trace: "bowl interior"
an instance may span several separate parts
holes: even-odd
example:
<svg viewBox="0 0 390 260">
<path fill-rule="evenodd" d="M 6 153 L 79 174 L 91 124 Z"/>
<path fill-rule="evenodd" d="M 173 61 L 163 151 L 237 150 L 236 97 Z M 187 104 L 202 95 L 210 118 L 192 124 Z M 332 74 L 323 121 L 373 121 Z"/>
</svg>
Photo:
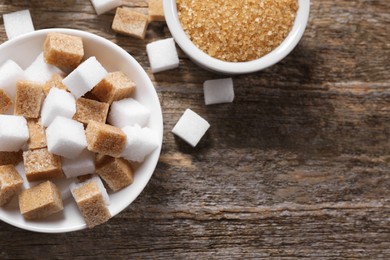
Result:
<svg viewBox="0 0 390 260">
<path fill-rule="evenodd" d="M 190 39 L 189 39 L 181 26 L 177 10 L 176 0 L 164 0 L 163 4 L 166 21 L 172 35 L 176 42 L 187 55 L 196 63 L 202 67 L 217 72 L 227 74 L 240 74 L 249 73 L 261 70 L 273 65 L 281 60 L 285 57 L 295 48 L 302 36 L 306 27 L 308 21 L 310 9 L 310 0 L 299 0 L 299 9 L 292 29 L 286 38 L 278 47 L 268 54 L 256 60 L 245 62 L 228 62 L 219 60 L 210 56 L 195 46 Z"/>
<path fill-rule="evenodd" d="M 95 56 L 106 69 L 110 72 L 119 70 L 123 72 L 136 83 L 137 87 L 133 97 L 151 110 L 151 115 L 148 126 L 156 132 L 161 140 L 158 148 L 136 169 L 133 184 L 116 193 L 109 193 L 110 197 L 109 211 L 114 216 L 127 207 L 130 203 L 134 201 L 144 188 L 154 172 L 160 154 L 162 141 L 163 129 L 162 113 L 158 97 L 154 87 L 147 74 L 135 59 L 117 45 L 103 38 L 93 34 L 81 31 L 69 29 L 47 29 L 33 32 L 11 40 L 6 42 L 0 46 L 0 65 L 8 59 L 12 59 L 16 62 L 24 69 L 35 59 L 42 50 L 43 43 L 48 32 L 56 32 L 65 33 L 82 37 L 85 51 L 85 58 L 91 56 Z M 62 180 L 53 181 L 61 188 L 64 201 L 64 209 L 63 213 L 56 214 L 46 219 L 38 221 L 26 221 L 19 212 L 18 202 L 16 198 L 4 207 L 0 208 L 0 219 L 14 226 L 32 231 L 52 233 L 58 233 L 79 230 L 86 227 L 85 223 L 79 212 L 76 204 L 70 194 L 68 187 L 71 180 L 62 179 Z M 24 174 L 23 165 L 22 163 L 17 166 L 18 171 Z M 31 185 L 25 182 L 25 187 Z"/>
</svg>

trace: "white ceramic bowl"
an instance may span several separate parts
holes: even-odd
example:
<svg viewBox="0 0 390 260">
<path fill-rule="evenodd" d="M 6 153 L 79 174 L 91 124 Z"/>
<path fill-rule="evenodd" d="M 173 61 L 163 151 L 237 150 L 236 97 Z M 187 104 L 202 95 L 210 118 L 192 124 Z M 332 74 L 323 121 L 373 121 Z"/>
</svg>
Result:
<svg viewBox="0 0 390 260">
<path fill-rule="evenodd" d="M 113 217 L 124 209 L 135 200 L 147 184 L 151 177 L 157 164 L 161 149 L 163 130 L 162 112 L 157 94 L 153 85 L 147 74 L 136 60 L 120 47 L 110 41 L 96 35 L 86 32 L 69 29 L 47 29 L 33 32 L 16 38 L 6 42 L 0 46 L 0 65 L 9 58 L 16 62 L 24 69 L 31 63 L 42 50 L 43 42 L 48 32 L 57 32 L 80 36 L 83 40 L 85 51 L 85 57 L 95 56 L 109 72 L 118 70 L 122 71 L 130 77 L 137 85 L 134 98 L 151 110 L 151 115 L 148 126 L 156 132 L 161 140 L 160 145 L 136 170 L 133 184 L 116 193 L 109 193 L 110 201 L 109 210 Z M 78 230 L 86 228 L 85 223 L 68 189 L 69 180 L 63 179 L 61 180 L 53 181 L 61 188 L 64 201 L 64 209 L 63 213 L 55 214 L 46 219 L 37 221 L 28 221 L 23 218 L 19 211 L 17 198 L 15 198 L 8 204 L 4 207 L 0 207 L 0 219 L 14 226 L 31 231 L 50 233 L 58 233 Z M 22 163 L 17 166 L 18 171 L 23 173 L 23 165 Z M 31 185 L 25 183 L 25 187 Z"/>
<path fill-rule="evenodd" d="M 183 30 L 180 23 L 177 12 L 176 0 L 164 0 L 163 4 L 166 21 L 170 31 L 176 42 L 187 55 L 197 64 L 206 69 L 216 72 L 226 74 L 240 74 L 249 73 L 262 70 L 277 63 L 289 54 L 293 50 L 300 40 L 307 25 L 310 9 L 310 0 L 299 0 L 299 9 L 292 29 L 286 38 L 278 47 L 268 54 L 256 60 L 245 62 L 228 62 L 219 60 L 210 56 L 195 46 Z"/>
</svg>

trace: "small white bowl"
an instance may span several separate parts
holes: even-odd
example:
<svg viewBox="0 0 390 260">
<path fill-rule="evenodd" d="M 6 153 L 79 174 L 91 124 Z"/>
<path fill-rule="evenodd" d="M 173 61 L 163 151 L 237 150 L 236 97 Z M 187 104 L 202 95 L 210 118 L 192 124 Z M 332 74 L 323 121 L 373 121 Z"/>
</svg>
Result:
<svg viewBox="0 0 390 260">
<path fill-rule="evenodd" d="M 226 74 L 244 74 L 262 70 L 275 64 L 284 58 L 293 50 L 300 40 L 306 28 L 309 16 L 310 8 L 310 0 L 299 0 L 299 9 L 292 29 L 286 38 L 278 47 L 268 54 L 256 60 L 245 62 L 228 62 L 217 59 L 210 56 L 195 46 L 191 40 L 187 36 L 182 27 L 178 16 L 177 9 L 176 0 L 164 0 L 163 4 L 166 21 L 169 29 L 176 42 L 187 55 L 196 63 L 203 68 L 216 72 Z"/>
<path fill-rule="evenodd" d="M 124 50 L 110 41 L 99 36 L 83 31 L 68 29 L 48 29 L 32 32 L 27 34 L 13 39 L 6 42 L 0 46 L 0 65 L 8 59 L 12 59 L 24 69 L 31 63 L 42 50 L 43 43 L 46 37 L 49 32 L 56 32 L 69 34 L 82 37 L 85 51 L 85 58 L 91 56 L 95 56 L 108 71 L 122 71 L 136 83 L 137 87 L 133 97 L 151 110 L 151 115 L 148 126 L 156 132 L 161 140 L 158 148 L 136 169 L 133 184 L 115 193 L 109 193 L 110 197 L 110 204 L 108 208 L 112 216 L 114 216 L 123 210 L 134 201 L 148 183 L 154 171 L 157 164 L 161 149 L 163 132 L 163 124 L 162 113 L 159 100 L 154 87 L 149 77 L 137 61 Z M 48 233 L 59 233 L 79 230 L 87 227 L 68 189 L 69 180 L 65 179 L 60 180 L 53 180 L 61 189 L 64 202 L 64 211 L 53 215 L 46 219 L 34 221 L 29 221 L 24 219 L 19 210 L 17 196 L 6 206 L 0 208 L 0 219 L 3 221 L 20 228 L 32 231 Z M 23 163 L 16 166 L 20 173 L 23 174 Z"/>
</svg>

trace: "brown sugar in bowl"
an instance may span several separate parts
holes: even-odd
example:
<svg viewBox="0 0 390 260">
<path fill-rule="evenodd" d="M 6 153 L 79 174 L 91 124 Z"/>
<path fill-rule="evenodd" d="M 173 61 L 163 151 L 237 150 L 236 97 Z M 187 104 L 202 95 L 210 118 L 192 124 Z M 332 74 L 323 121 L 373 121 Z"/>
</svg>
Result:
<svg viewBox="0 0 390 260">
<path fill-rule="evenodd" d="M 244 9 L 245 5 L 239 6 L 244 1 L 213 1 L 211 9 L 219 7 L 222 9 L 212 12 L 225 19 L 227 17 L 225 13 L 233 10 L 232 14 L 235 18 L 218 21 L 215 15 L 211 18 L 211 12 L 204 11 L 209 3 L 208 1 L 202 2 L 179 0 L 165 0 L 163 4 L 167 24 L 176 42 L 187 55 L 196 63 L 205 69 L 224 74 L 243 74 L 258 71 L 273 65 L 288 55 L 295 47 L 302 37 L 308 21 L 310 9 L 310 0 L 283 0 L 277 1 L 263 0 L 264 8 L 257 3 L 258 9 L 266 8 L 259 13 L 270 18 L 271 22 L 265 23 L 266 19 L 255 17 L 256 12 Z M 248 31 L 236 37 L 243 40 L 235 46 L 221 44 L 229 41 L 229 30 L 233 33 L 241 33 L 237 30 L 232 30 L 234 24 Z M 257 18 L 259 22 L 264 21 L 264 32 L 259 32 L 259 36 L 254 34 L 256 28 L 255 24 Z M 214 39 L 209 37 L 213 29 L 220 31 L 220 35 L 213 33 Z M 203 11 L 199 13 L 194 10 L 186 10 L 186 8 L 198 8 Z M 297 6 L 293 3 L 298 1 L 298 9 L 296 13 L 292 13 Z M 210 21 L 215 25 L 205 26 L 206 21 Z M 291 19 L 290 15 L 294 15 L 293 24 L 288 24 Z M 245 0 L 245 4 L 255 4 L 249 0 Z M 284 11 L 283 15 L 278 15 L 275 10 L 279 12 Z M 183 12 L 187 12 L 187 17 L 183 17 Z M 263 48 L 263 50 L 257 51 L 256 48 Z M 208 48 L 204 48 L 208 44 L 212 44 Z M 178 4 L 181 12 L 179 16 Z M 288 9 L 282 5 L 287 4 Z M 253 18 L 253 24 L 249 22 Z M 201 30 L 196 26 L 202 26 Z M 219 27 L 214 24 L 220 23 Z M 223 29 L 226 24 L 227 30 Z M 259 42 L 263 38 L 263 42 Z"/>
</svg>

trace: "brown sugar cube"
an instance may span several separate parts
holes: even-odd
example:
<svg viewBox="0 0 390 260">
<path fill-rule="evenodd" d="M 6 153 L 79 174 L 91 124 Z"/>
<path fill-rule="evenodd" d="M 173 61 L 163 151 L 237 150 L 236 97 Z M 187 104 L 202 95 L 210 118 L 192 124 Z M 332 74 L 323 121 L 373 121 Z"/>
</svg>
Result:
<svg viewBox="0 0 390 260">
<path fill-rule="evenodd" d="M 60 68 L 73 70 L 79 65 L 84 55 L 84 50 L 83 45 L 82 38 L 80 37 L 59 33 L 49 33 L 46 38 L 43 48 L 44 56 L 46 62 L 50 64 L 54 65 Z"/>
<path fill-rule="evenodd" d="M 38 119 L 28 119 L 27 122 L 28 129 L 29 131 L 29 135 L 30 137 L 28 142 L 28 146 L 30 150 L 47 147 L 47 145 L 46 141 L 45 128 L 40 124 Z"/>
<path fill-rule="evenodd" d="M 92 174 L 87 174 L 85 175 L 77 176 L 78 181 L 80 182 L 84 182 L 90 179 L 95 175 Z"/>
<path fill-rule="evenodd" d="M 43 100 L 44 99 L 43 86 L 35 82 L 29 81 L 18 81 L 16 85 L 16 91 L 15 108 L 14 115 L 21 115 L 27 118 L 38 118 L 40 114 L 40 111 Z"/>
<path fill-rule="evenodd" d="M 133 93 L 135 89 L 135 83 L 126 76 L 123 72 L 119 71 L 113 72 L 108 74 L 98 85 L 93 88 L 92 93 L 99 101 L 106 102 L 110 104 L 115 101 L 130 97 Z"/>
<path fill-rule="evenodd" d="M 92 92 L 92 91 L 93 90 L 89 91 L 83 95 L 84 98 L 98 101 L 102 101 L 98 99 Z"/>
<path fill-rule="evenodd" d="M 9 109 L 12 104 L 12 102 L 10 98 L 5 92 L 3 89 L 0 89 L 0 114 L 2 114 L 6 113 L 8 109 Z"/>
<path fill-rule="evenodd" d="M 23 152 L 24 167 L 26 175 L 28 181 L 33 181 L 44 180 L 63 177 L 63 174 L 61 166 L 61 160 L 59 156 L 52 154 L 48 152 L 47 148 L 40 148 L 42 149 L 31 150 Z"/>
<path fill-rule="evenodd" d="M 19 206 L 21 214 L 23 215 L 25 219 L 41 219 L 63 210 L 63 204 L 60 191 L 51 181 L 47 181 L 38 185 L 26 190 L 22 191 L 19 196 Z"/>
<path fill-rule="evenodd" d="M 78 121 L 84 124 L 89 124 L 87 123 L 91 120 L 102 123 L 105 123 L 106 121 L 107 116 L 109 108 L 109 104 L 89 99 L 83 98 L 79 98 L 76 103 L 76 112 L 74 116 L 73 115 L 73 119 Z"/>
<path fill-rule="evenodd" d="M 22 161 L 23 159 L 23 152 L 21 151 L 17 151 L 19 152 L 0 152 L 0 165 L 6 165 L 10 164 L 15 165 Z"/>
<path fill-rule="evenodd" d="M 99 168 L 110 162 L 113 157 L 104 155 L 102 154 L 97 153 L 95 157 L 95 164 L 96 168 Z"/>
<path fill-rule="evenodd" d="M 0 166 L 0 206 L 2 206 L 8 203 L 19 190 L 21 187 L 23 183 L 23 179 L 21 178 L 14 165 L 2 165 L 4 166 Z"/>
<path fill-rule="evenodd" d="M 123 188 L 128 186 L 133 183 L 133 170 L 129 162 L 121 158 L 115 158 L 107 156 L 106 161 L 102 166 L 101 164 L 97 167 L 96 172 L 107 184 L 113 191 L 117 191 Z"/>
<path fill-rule="evenodd" d="M 68 88 L 62 83 L 63 78 L 60 74 L 54 73 L 51 78 L 47 81 L 43 87 L 44 94 L 47 96 L 51 89 L 51 88 L 55 87 L 61 89 L 62 89 L 69 92 Z"/>
<path fill-rule="evenodd" d="M 165 21 L 165 19 L 163 7 L 163 0 L 149 0 L 149 6 L 148 11 L 149 17 L 149 21 Z"/>
<path fill-rule="evenodd" d="M 94 121 L 90 121 L 86 129 L 86 137 L 88 145 L 88 150 L 105 155 L 109 155 L 113 157 L 119 157 L 123 151 L 126 143 L 126 136 L 124 132 L 119 128 L 109 125 L 101 123 Z"/>
<path fill-rule="evenodd" d="M 131 36 L 142 39 L 146 38 L 145 37 L 146 31 L 148 24 L 148 16 L 141 13 L 136 12 L 129 8 L 126 7 L 116 8 L 116 13 L 113 21 L 112 28 L 115 32 Z"/>
<path fill-rule="evenodd" d="M 73 196 L 84 219 L 88 227 L 91 228 L 95 226 L 103 223 L 107 221 L 112 217 L 105 203 L 104 198 L 97 182 L 92 180 L 88 180 L 84 183 L 79 184 L 74 187 L 71 187 L 71 191 Z"/>
</svg>

